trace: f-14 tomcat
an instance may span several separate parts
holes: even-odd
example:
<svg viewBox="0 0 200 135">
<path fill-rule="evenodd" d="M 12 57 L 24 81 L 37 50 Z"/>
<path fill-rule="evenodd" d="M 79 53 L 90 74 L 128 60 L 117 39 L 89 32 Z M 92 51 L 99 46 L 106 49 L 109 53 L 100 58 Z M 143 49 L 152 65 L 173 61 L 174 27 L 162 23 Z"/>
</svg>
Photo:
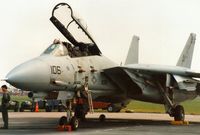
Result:
<svg viewBox="0 0 200 135">
<path fill-rule="evenodd" d="M 78 129 L 78 118 L 85 116 L 84 107 L 75 103 L 74 116 L 71 114 L 73 101 L 82 98 L 90 99 L 88 101 L 98 101 L 107 102 L 124 106 L 132 99 L 137 100 L 161 104 L 164 105 L 167 113 L 176 120 L 184 120 L 184 108 L 179 103 L 183 101 L 196 98 L 199 95 L 200 89 L 199 81 L 195 79 L 200 77 L 200 73 L 195 72 L 190 69 L 193 53 L 196 35 L 191 33 L 183 51 L 176 66 L 171 66 L 138 64 L 138 51 L 139 37 L 134 36 L 128 53 L 126 61 L 124 66 L 119 66 L 104 56 L 102 54 L 97 45 L 83 24 L 80 19 L 76 18 L 71 7 L 65 3 L 60 3 L 54 7 L 50 20 L 63 35 L 67 38 L 67 42 L 55 41 L 38 57 L 24 63 L 18 66 L 8 73 L 5 80 L 12 85 L 20 89 L 32 91 L 32 97 L 45 96 L 54 92 L 55 91 L 59 92 L 57 99 L 58 98 L 66 101 L 67 117 L 60 117 L 60 125 L 70 123 L 73 129 Z M 87 111 L 92 108 L 91 103 L 88 103 Z M 68 15 L 64 17 L 63 15 Z"/>
</svg>

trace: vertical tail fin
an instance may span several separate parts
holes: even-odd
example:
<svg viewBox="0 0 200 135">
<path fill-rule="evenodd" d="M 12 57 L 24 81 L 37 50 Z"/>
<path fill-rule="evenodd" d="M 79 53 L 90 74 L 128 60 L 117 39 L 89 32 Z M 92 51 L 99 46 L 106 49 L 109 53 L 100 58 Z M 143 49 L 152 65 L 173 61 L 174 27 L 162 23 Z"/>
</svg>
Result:
<svg viewBox="0 0 200 135">
<path fill-rule="evenodd" d="M 139 52 L 138 54 L 139 48 L 139 37 L 135 36 L 133 36 L 131 44 L 129 48 L 129 49 L 125 63 L 125 66 L 127 64 L 131 64 L 138 63 L 138 58 Z"/>
<path fill-rule="evenodd" d="M 178 63 L 177 61 L 177 66 L 185 67 L 190 68 L 191 66 L 192 59 L 193 55 L 194 47 L 196 38 L 196 34 L 192 33 L 191 33 L 187 41 L 182 53 L 179 58 Z"/>
</svg>

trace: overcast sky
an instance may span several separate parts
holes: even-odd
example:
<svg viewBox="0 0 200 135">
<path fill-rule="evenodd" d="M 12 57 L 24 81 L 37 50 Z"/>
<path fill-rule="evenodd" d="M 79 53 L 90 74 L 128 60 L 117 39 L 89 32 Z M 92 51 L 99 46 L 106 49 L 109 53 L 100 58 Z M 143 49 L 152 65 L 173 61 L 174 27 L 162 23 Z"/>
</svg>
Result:
<svg viewBox="0 0 200 135">
<path fill-rule="evenodd" d="M 65 39 L 49 20 L 52 9 L 57 3 L 62 2 L 69 3 L 74 10 L 84 19 L 90 31 L 103 54 L 118 63 L 124 62 L 133 35 L 138 35 L 140 38 L 140 44 L 139 59 L 140 63 L 158 64 L 167 65 L 175 65 L 188 37 L 191 32 L 196 33 L 197 37 L 194 55 L 193 59 L 192 68 L 200 71 L 200 0 L 61 0 L 31 0 L 33 1 L 24 0 L 10 1 L 0 0 L 1 3 L 0 14 L 1 19 L 0 24 L 0 74 L 0 78 L 4 78 L 9 71 L 17 65 L 40 55 L 52 42 L 56 38 Z"/>
</svg>

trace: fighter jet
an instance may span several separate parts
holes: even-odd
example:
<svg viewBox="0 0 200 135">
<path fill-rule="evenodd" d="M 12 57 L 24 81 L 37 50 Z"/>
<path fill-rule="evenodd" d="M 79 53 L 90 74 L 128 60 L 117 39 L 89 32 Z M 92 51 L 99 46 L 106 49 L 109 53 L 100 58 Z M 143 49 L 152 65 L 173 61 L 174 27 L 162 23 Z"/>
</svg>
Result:
<svg viewBox="0 0 200 135">
<path fill-rule="evenodd" d="M 59 3 L 54 8 L 50 20 L 55 26 L 66 38 L 67 42 L 56 40 L 38 57 L 24 63 L 11 70 L 6 77 L 6 81 L 17 88 L 25 90 L 32 91 L 29 95 L 31 97 L 43 97 L 48 95 L 52 95 L 56 92 L 59 92 L 57 98 L 66 101 L 67 116 L 60 117 L 59 125 L 70 124 L 74 130 L 78 128 L 79 124 L 79 119 L 86 116 L 85 110 L 92 111 L 92 101 L 98 101 L 111 103 L 120 105 L 120 107 L 127 105 L 131 99 L 154 103 L 163 104 L 167 113 L 176 120 L 184 120 L 185 115 L 183 106 L 179 105 L 183 101 L 196 98 L 200 94 L 199 81 L 194 78 L 200 78 L 200 73 L 190 70 L 196 35 L 191 33 L 183 51 L 178 61 L 176 66 L 153 65 L 147 64 L 138 64 L 139 37 L 134 36 L 126 59 L 125 65 L 120 66 L 103 56 L 97 45 L 89 33 L 86 26 L 84 26 L 80 19 L 75 16 L 71 7 L 65 3 Z M 86 104 L 80 104 L 81 99 L 85 100 Z M 72 111 L 74 111 L 74 116 L 72 116 Z"/>
</svg>

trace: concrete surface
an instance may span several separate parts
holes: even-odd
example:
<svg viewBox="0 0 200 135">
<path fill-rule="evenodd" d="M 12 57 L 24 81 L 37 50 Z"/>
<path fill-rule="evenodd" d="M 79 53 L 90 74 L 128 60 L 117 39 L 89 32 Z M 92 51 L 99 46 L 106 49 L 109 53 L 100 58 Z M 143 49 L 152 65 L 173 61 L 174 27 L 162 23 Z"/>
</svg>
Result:
<svg viewBox="0 0 200 135">
<path fill-rule="evenodd" d="M 56 130 L 58 119 L 66 113 L 50 112 L 52 113 L 41 112 L 37 113 L 27 112 L 18 113 L 10 112 L 9 115 L 10 119 L 9 120 L 10 125 L 8 130 L 0 129 L 0 134 L 13 135 L 39 135 L 37 134 L 44 135 L 54 135 L 52 134 L 61 135 L 67 134 L 78 135 L 127 135 L 131 134 L 138 135 L 161 135 L 159 134 L 166 135 L 195 135 L 200 134 L 200 115 L 186 115 L 186 120 L 190 121 L 189 125 L 176 126 L 170 124 L 171 118 L 166 114 L 141 113 L 104 113 L 107 118 L 105 122 L 99 122 L 97 118 L 99 117 L 100 113 L 89 114 L 87 117 L 87 121 L 80 123 L 80 127 L 77 131 L 71 132 L 64 131 L 62 132 Z M 3 124 L 0 115 L 0 125 Z"/>
</svg>

